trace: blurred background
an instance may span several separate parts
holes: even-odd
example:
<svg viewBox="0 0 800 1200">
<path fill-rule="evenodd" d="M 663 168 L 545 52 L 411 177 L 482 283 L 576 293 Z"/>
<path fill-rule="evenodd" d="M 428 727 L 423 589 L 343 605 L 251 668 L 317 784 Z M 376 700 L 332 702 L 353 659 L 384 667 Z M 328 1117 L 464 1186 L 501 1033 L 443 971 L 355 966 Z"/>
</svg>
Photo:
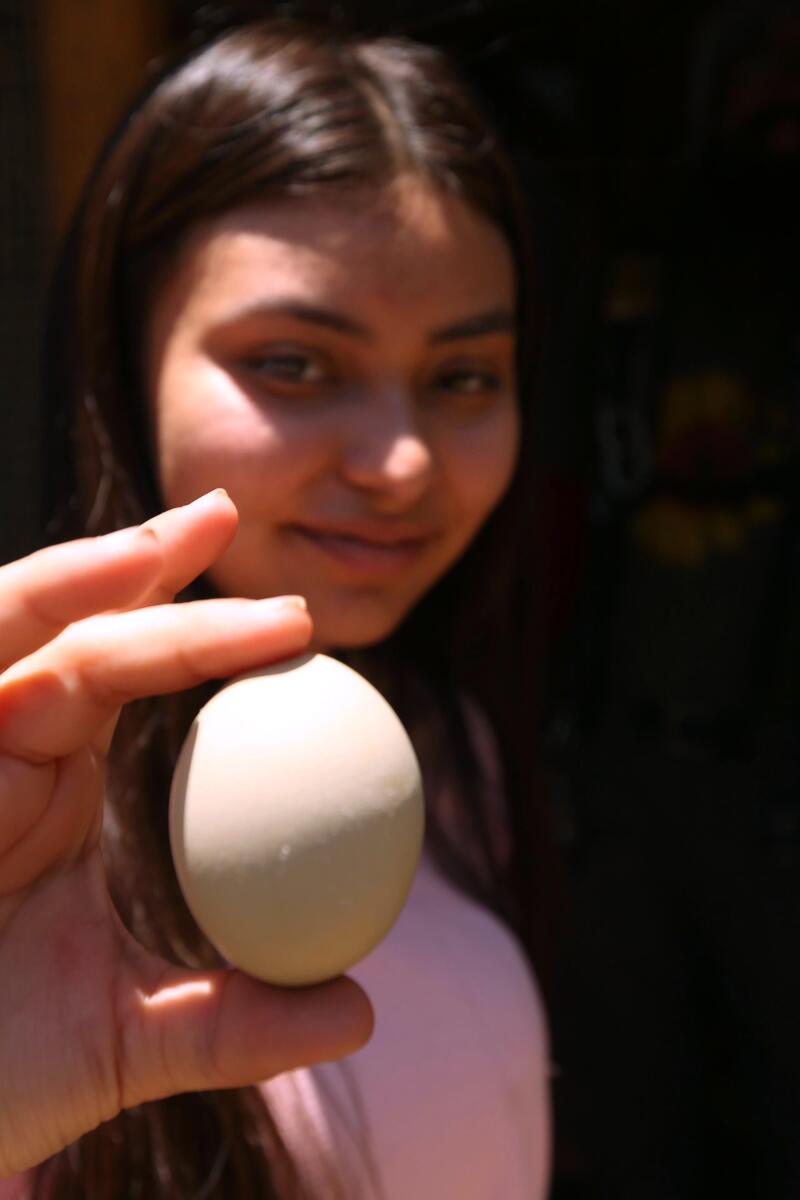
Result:
<svg viewBox="0 0 800 1200">
<path fill-rule="evenodd" d="M 408 32 L 447 47 L 462 63 L 514 149 L 536 224 L 549 318 L 539 409 L 539 502 L 530 535 L 541 569 L 544 699 L 540 730 L 569 902 L 560 981 L 552 1013 L 557 1124 L 555 1200 L 800 1198 L 800 688 L 800 495 L 800 253 L 800 8 L 797 3 L 609 0 L 509 2 L 340 4 L 192 3 L 185 0 L 0 0 L 0 483 L 2 560 L 34 548 L 40 499 L 38 382 L 44 292 L 57 247 L 91 160 L 125 102 L 175 49 L 242 18 L 274 11 L 357 19 L 370 28 Z"/>
</svg>

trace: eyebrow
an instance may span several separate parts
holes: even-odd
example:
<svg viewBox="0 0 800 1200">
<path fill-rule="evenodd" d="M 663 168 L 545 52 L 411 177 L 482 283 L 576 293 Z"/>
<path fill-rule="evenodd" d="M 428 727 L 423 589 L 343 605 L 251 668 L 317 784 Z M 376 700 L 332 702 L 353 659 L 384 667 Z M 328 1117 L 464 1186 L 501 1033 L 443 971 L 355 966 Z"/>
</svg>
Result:
<svg viewBox="0 0 800 1200">
<path fill-rule="evenodd" d="M 513 333 L 516 325 L 514 314 L 508 309 L 503 306 L 475 315 L 435 331 L 430 336 L 430 341 L 435 344 L 448 341 L 481 336 L 498 332 L 506 332 Z"/>
<path fill-rule="evenodd" d="M 268 315 L 280 315 L 287 316 L 367 341 L 372 339 L 372 334 L 368 326 L 346 314 L 293 299 L 280 299 L 269 302 L 260 302 L 239 311 L 234 318 L 239 320 Z M 471 316 L 431 332 L 429 339 L 431 344 L 481 336 L 498 332 L 514 332 L 515 321 L 513 313 L 505 307 L 498 307 Z"/>
</svg>

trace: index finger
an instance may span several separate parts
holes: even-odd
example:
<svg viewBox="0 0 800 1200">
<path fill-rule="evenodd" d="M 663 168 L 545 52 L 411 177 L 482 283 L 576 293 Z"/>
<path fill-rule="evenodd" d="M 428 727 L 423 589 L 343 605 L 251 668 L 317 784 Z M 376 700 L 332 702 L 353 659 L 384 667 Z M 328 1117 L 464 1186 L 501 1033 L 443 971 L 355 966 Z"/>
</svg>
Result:
<svg viewBox="0 0 800 1200">
<path fill-rule="evenodd" d="M 46 644 L 70 624 L 97 613 L 134 607 L 173 597 L 176 591 L 211 564 L 228 542 L 236 527 L 236 511 L 221 489 L 180 508 L 164 512 L 142 525 L 95 538 L 84 538 L 40 550 L 27 557 L 0 568 L 0 670 Z"/>
<path fill-rule="evenodd" d="M 127 606 L 150 585 L 159 573 L 162 555 L 157 535 L 146 527 L 137 527 L 94 538 L 85 538 L 46 548 L 0 568 L 0 668 L 5 668 L 51 640 L 69 624 L 98 612 Z"/>
</svg>

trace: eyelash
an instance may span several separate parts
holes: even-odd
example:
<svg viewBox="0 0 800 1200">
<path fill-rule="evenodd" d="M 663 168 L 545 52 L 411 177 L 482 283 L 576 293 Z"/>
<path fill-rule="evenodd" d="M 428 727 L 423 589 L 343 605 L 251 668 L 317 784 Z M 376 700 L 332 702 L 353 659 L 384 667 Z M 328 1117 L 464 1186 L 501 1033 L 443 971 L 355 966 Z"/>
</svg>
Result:
<svg viewBox="0 0 800 1200">
<path fill-rule="evenodd" d="M 270 364 L 283 364 L 284 368 L 287 363 L 301 364 L 303 368 L 310 366 L 318 372 L 317 377 L 310 380 L 297 373 L 280 369 L 271 376 L 282 381 L 297 383 L 315 383 L 331 374 L 310 356 L 299 352 L 286 351 L 266 354 L 246 360 L 246 367 L 262 375 L 270 375 L 268 368 Z"/>
<path fill-rule="evenodd" d="M 300 351 L 276 351 L 245 359 L 244 365 L 250 370 L 277 385 L 283 384 L 314 387 L 335 385 L 337 377 L 332 367 L 320 362 L 313 356 Z M 502 386 L 502 378 L 498 372 L 474 367 L 463 366 L 446 368 L 433 381 L 433 390 L 468 399 L 498 392 Z M 311 379 L 304 374 L 311 367 Z"/>
<path fill-rule="evenodd" d="M 439 377 L 438 385 L 450 383 L 456 380 L 478 380 L 478 386 L 453 389 L 463 396 L 479 395 L 488 392 L 497 392 L 502 384 L 499 376 L 493 372 L 477 369 L 462 368 L 449 370 Z"/>
</svg>

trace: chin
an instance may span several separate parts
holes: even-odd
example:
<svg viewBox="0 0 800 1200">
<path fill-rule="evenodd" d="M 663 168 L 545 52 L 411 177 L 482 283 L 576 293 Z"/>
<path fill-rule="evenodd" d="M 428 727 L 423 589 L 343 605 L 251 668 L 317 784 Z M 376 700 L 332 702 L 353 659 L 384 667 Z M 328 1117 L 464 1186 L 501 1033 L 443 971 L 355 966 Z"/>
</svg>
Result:
<svg viewBox="0 0 800 1200">
<path fill-rule="evenodd" d="M 326 619 L 325 614 L 315 614 L 313 601 L 309 600 L 310 614 L 314 623 L 313 648 L 318 650 L 329 649 L 365 649 L 379 644 L 391 636 L 401 623 L 407 613 L 390 614 L 383 612 L 366 611 L 355 603 L 346 611 L 340 611 Z"/>
</svg>

